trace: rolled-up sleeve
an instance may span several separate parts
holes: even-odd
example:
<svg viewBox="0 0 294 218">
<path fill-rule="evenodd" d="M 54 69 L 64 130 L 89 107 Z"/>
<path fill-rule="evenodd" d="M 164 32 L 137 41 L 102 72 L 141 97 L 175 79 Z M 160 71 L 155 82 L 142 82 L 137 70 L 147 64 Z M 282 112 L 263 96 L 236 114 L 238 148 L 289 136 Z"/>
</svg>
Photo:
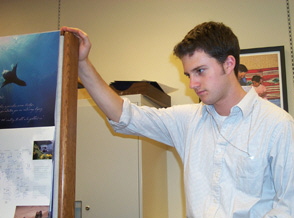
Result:
<svg viewBox="0 0 294 218">
<path fill-rule="evenodd" d="M 125 98 L 123 105 L 123 111 L 121 116 L 119 122 L 116 122 L 109 120 L 110 124 L 115 131 L 123 134 L 141 136 L 149 138 L 174 147 L 177 143 L 182 145 L 185 138 L 185 133 L 187 129 L 187 124 L 191 119 L 190 115 L 197 110 L 194 106 L 175 106 L 167 108 L 159 108 L 144 106 L 139 106 L 130 102 L 130 100 Z"/>
<path fill-rule="evenodd" d="M 119 122 L 111 121 L 113 120 L 108 120 L 112 127 L 116 132 L 120 132 L 120 130 L 122 130 L 130 123 L 131 115 L 131 104 L 129 100 L 130 99 L 124 98 L 122 114 L 120 118 Z"/>
<path fill-rule="evenodd" d="M 169 129 L 167 126 L 169 126 L 171 122 L 174 122 L 173 119 L 168 119 L 168 113 L 164 112 L 160 109 L 154 107 L 142 106 L 138 106 L 130 102 L 130 100 L 125 98 L 123 105 L 123 111 L 121 116 L 119 122 L 115 122 L 111 120 L 108 121 L 114 130 L 116 132 L 128 135 L 133 135 L 147 137 L 166 144 L 168 145 L 172 145 L 172 141 Z M 166 117 L 163 119 L 161 118 Z"/>
</svg>

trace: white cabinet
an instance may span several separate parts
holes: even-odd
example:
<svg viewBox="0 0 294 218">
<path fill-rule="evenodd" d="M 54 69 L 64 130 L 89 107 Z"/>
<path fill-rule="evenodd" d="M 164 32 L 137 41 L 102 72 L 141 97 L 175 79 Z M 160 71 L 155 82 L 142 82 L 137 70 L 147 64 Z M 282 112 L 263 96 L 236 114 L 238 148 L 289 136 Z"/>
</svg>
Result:
<svg viewBox="0 0 294 218">
<path fill-rule="evenodd" d="M 166 146 L 160 143 L 148 139 L 131 136 L 127 136 L 115 133 L 111 128 L 102 113 L 91 99 L 78 99 L 77 141 L 76 191 L 76 200 L 81 200 L 83 205 L 83 218 L 168 218 L 167 185 L 167 171 Z M 143 95 L 138 94 L 125 96 L 138 105 L 158 106 Z M 89 206 L 89 210 L 84 209 Z"/>
</svg>

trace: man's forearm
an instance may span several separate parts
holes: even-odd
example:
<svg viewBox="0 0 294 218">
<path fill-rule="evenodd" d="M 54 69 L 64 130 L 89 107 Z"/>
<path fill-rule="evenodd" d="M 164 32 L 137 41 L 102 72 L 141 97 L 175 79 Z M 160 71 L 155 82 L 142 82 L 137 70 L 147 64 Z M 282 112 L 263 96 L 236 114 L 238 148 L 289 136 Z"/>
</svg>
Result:
<svg viewBox="0 0 294 218">
<path fill-rule="evenodd" d="M 118 122 L 122 113 L 123 100 L 118 94 L 113 91 L 96 70 L 92 64 L 89 59 L 83 60 L 85 61 L 80 61 L 79 66 L 79 76 L 85 87 L 95 102 L 108 118 L 113 121 Z"/>
</svg>

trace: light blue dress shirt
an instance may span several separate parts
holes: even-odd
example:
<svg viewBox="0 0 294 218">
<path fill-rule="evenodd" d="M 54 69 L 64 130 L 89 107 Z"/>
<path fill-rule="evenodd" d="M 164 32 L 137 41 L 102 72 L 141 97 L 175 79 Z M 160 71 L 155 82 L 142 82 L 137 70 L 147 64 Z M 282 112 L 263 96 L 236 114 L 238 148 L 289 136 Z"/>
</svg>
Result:
<svg viewBox="0 0 294 218">
<path fill-rule="evenodd" d="M 275 218 L 287 218 L 294 217 L 294 122 L 292 117 L 282 109 L 259 97 L 252 88 L 239 103 L 231 109 L 230 115 L 226 117 L 219 116 L 212 105 L 196 104 L 175 106 L 165 109 L 157 109 L 143 106 L 139 107 L 124 99 L 123 112 L 119 123 L 110 122 L 115 131 L 126 134 L 148 137 L 166 144 L 175 147 L 181 158 L 184 166 L 184 174 L 187 217 L 192 218 Z"/>
</svg>

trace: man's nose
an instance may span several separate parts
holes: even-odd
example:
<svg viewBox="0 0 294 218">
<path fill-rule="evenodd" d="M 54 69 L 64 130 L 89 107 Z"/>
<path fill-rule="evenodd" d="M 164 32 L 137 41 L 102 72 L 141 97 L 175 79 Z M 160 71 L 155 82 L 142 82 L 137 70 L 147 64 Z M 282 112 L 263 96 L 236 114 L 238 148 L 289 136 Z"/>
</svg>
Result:
<svg viewBox="0 0 294 218">
<path fill-rule="evenodd" d="M 190 80 L 189 87 L 192 89 L 196 89 L 200 87 L 200 82 L 197 78 L 193 77 L 191 77 Z"/>
</svg>

